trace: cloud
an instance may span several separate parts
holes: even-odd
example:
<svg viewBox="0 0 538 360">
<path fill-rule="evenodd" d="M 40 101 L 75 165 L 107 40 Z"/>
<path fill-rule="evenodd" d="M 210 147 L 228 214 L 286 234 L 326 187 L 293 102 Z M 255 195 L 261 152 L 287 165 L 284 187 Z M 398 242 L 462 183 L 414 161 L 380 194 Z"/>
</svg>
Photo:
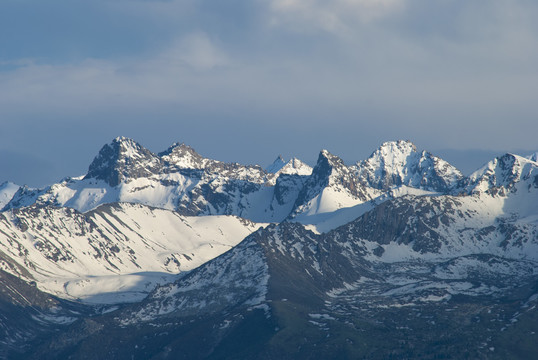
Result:
<svg viewBox="0 0 538 360">
<path fill-rule="evenodd" d="M 289 26 L 290 28 L 302 31 L 310 31 L 321 30 L 340 35 L 349 35 L 353 28 L 362 23 L 368 23 L 377 20 L 401 10 L 405 4 L 404 0 L 334 0 L 330 1 L 316 0 L 271 0 L 270 4 L 270 8 L 272 12 L 270 23 L 274 26 Z"/>
<path fill-rule="evenodd" d="M 160 56 L 162 60 L 171 63 L 179 61 L 180 65 L 185 64 L 197 70 L 208 70 L 220 66 L 224 66 L 229 63 L 228 57 L 211 41 L 206 33 L 200 32 L 196 32 L 185 36 L 174 44 L 164 53 Z"/>
<path fill-rule="evenodd" d="M 0 147 L 33 146 L 51 136 L 59 138 L 90 136 L 87 148 L 91 149 L 118 135 L 141 136 L 160 151 L 172 141 L 207 141 L 220 156 L 223 149 L 256 159 L 256 146 L 263 146 L 272 158 L 275 139 L 286 139 L 288 152 L 293 156 L 293 148 L 309 153 L 325 146 L 348 159 L 357 160 L 361 151 L 366 155 L 383 140 L 408 137 L 424 148 L 533 148 L 535 143 L 538 83 L 538 3 L 526 0 L 505 1 L 341 0 L 238 0 L 226 5 L 207 0 L 174 1 L 100 1 L 77 8 L 77 2 L 56 1 L 52 8 L 34 3 L 45 14 L 34 22 L 23 21 L 22 12 L 8 11 L 0 15 L 0 32 L 13 34 L 0 39 L 3 51 L 0 61 Z M 65 18 L 63 26 L 57 22 L 49 33 L 46 18 L 50 11 L 54 19 Z M 246 146 L 255 150 L 240 151 Z M 230 155 L 231 160 L 242 160 Z"/>
</svg>

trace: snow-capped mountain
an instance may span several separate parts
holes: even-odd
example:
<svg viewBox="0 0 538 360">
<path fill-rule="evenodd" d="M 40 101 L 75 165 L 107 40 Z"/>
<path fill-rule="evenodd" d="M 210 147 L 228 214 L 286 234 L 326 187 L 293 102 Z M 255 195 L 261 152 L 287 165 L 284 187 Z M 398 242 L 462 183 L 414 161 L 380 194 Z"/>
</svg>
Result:
<svg viewBox="0 0 538 360">
<path fill-rule="evenodd" d="M 266 171 L 270 173 L 278 175 L 282 174 L 295 175 L 310 175 L 312 172 L 312 168 L 297 158 L 293 158 L 286 162 L 280 154 L 272 164 L 266 167 Z"/>
<path fill-rule="evenodd" d="M 19 189 L 20 187 L 17 185 L 13 183 L 7 181 L 1 184 L 0 185 L 0 209 L 1 209 L 6 205 L 7 205 L 14 195 Z"/>
<path fill-rule="evenodd" d="M 70 207 L 82 212 L 86 212 L 106 203 L 123 202 L 137 203 L 177 211 L 185 215 L 235 215 L 257 221 L 280 221 L 288 215 L 270 209 L 274 195 L 275 185 L 279 176 L 285 174 L 300 174 L 308 172 L 308 167 L 297 160 L 293 160 L 278 174 L 270 174 L 258 166 L 246 166 L 206 159 L 184 144 L 176 144 L 157 156 L 132 140 L 120 137 L 103 147 L 90 165 L 86 176 L 75 178 L 68 178 L 59 183 L 43 189 L 20 188 L 6 206 L 5 210 L 34 204 Z"/>
<path fill-rule="evenodd" d="M 445 161 L 425 151 L 419 152 L 414 144 L 409 141 L 385 142 L 367 159 L 356 164 L 356 169 L 359 179 L 373 188 L 386 190 L 392 187 L 404 185 L 415 188 L 442 193 L 446 193 L 457 186 L 464 177 L 461 172 Z"/>
<path fill-rule="evenodd" d="M 538 184 L 537 171 L 538 164 L 534 161 L 517 155 L 510 154 L 506 154 L 498 157 L 484 165 L 483 167 L 470 175 L 467 181 L 467 191 L 471 193 L 476 192 L 498 192 L 503 195 L 510 191 L 515 191 L 515 185 L 521 182 L 525 182 L 528 186 L 534 183 Z"/>
<path fill-rule="evenodd" d="M 531 358 L 538 350 L 534 336 L 538 330 L 538 163 L 533 158 L 507 154 L 495 159 L 466 178 L 454 166 L 406 141 L 385 142 L 369 158 L 348 166 L 337 156 L 322 149 L 314 169 L 294 158 L 286 162 L 280 155 L 267 169 L 208 159 L 180 142 L 156 155 L 132 140 L 119 137 L 103 147 L 83 177 L 67 178 L 44 189 L 4 186 L 5 208 L 0 214 L 0 282 L 5 288 L 0 299 L 0 324 L 6 338 L 0 340 L 0 356 L 11 358 L 57 359 L 62 358 L 243 358 L 247 359 L 346 358 L 433 358 L 438 355 L 450 358 Z"/>
<path fill-rule="evenodd" d="M 526 158 L 532 161 L 537 162 L 538 162 L 538 152 L 536 152 L 532 154 L 527 156 Z"/>
<path fill-rule="evenodd" d="M 282 156 L 280 154 L 274 161 L 273 163 L 269 165 L 265 168 L 267 172 L 272 173 L 276 173 L 283 168 L 286 164 L 286 163 Z"/>
<path fill-rule="evenodd" d="M 5 210 L 34 204 L 71 207 L 82 212 L 91 210 L 102 204 L 118 202 L 138 203 L 177 211 L 185 215 L 235 215 L 259 222 L 281 221 L 286 218 L 293 218 L 312 223 L 312 216 L 358 205 L 378 197 L 388 190 L 392 191 L 391 196 L 400 196 L 393 189 L 402 184 L 409 188 L 448 191 L 461 174 L 447 163 L 424 152 L 420 154 L 413 150 L 415 146 L 408 142 L 385 143 L 372 157 L 356 166 L 346 166 L 341 159 L 325 150 L 321 152 L 314 170 L 296 158 L 286 162 L 279 156 L 266 172 L 261 167 L 222 162 L 204 158 L 187 145 L 176 143 L 162 153 L 155 155 L 131 139 L 119 137 L 104 146 L 90 165 L 87 175 L 76 178 L 67 178 L 59 183 L 43 189 L 20 188 L 6 206 Z M 387 154 L 394 152 L 392 157 Z"/>
<path fill-rule="evenodd" d="M 260 225 L 232 216 L 196 217 L 185 217 L 173 211 L 148 207 L 140 204 L 117 203 L 105 205 L 84 214 L 70 208 L 32 206 L 0 213 L 0 265 L 2 269 L 29 281 L 34 281 L 40 289 L 64 298 L 78 299 L 94 303 L 110 303 L 140 300 L 159 283 L 170 281 L 179 273 L 190 270 L 229 250 Z"/>
<path fill-rule="evenodd" d="M 332 357 L 337 346 L 349 344 L 337 357 L 348 358 L 386 358 L 389 354 L 418 356 L 430 348 L 454 358 L 469 357 L 489 357 L 492 347 L 503 352 L 504 331 L 530 331 L 528 327 L 537 315 L 538 296 L 535 285 L 538 278 L 538 225 L 501 216 L 490 203 L 495 198 L 441 196 L 437 197 L 419 197 L 407 195 L 384 203 L 352 222 L 325 234 L 317 235 L 300 224 L 286 222 L 258 230 L 229 252 L 205 264 L 171 284 L 160 286 L 143 301 L 110 314 L 94 318 L 99 330 L 88 331 L 74 323 L 71 331 L 81 335 L 69 348 L 75 358 L 89 355 L 76 350 L 97 343 L 107 342 L 106 350 L 128 357 L 166 356 L 192 358 L 218 357 L 231 358 L 239 354 L 243 358 L 291 358 Z M 52 340 L 50 348 L 62 348 L 62 341 Z M 106 355 L 100 350 L 88 357 L 97 359 Z M 122 342 L 105 341 L 113 335 Z M 158 346 L 155 338 L 147 335 L 159 333 Z"/>
<path fill-rule="evenodd" d="M 295 202 L 291 217 L 298 217 L 299 215 L 308 216 L 333 212 L 339 209 L 350 207 L 372 200 L 375 196 L 381 194 L 373 189 L 365 187 L 359 180 L 351 169 L 345 165 L 342 159 L 332 154 L 326 150 L 322 150 L 319 155 L 317 163 L 313 170 L 311 175 L 306 182 Z"/>
</svg>

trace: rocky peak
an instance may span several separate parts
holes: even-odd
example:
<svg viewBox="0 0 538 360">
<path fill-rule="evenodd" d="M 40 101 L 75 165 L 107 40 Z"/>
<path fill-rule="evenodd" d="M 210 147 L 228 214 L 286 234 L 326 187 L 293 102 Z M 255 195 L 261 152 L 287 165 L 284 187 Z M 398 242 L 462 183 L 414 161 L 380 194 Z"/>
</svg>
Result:
<svg viewBox="0 0 538 360">
<path fill-rule="evenodd" d="M 367 159 L 357 163 L 356 167 L 359 178 L 370 186 L 379 189 L 387 189 L 393 186 L 398 186 L 402 185 L 429 190 L 442 192 L 446 192 L 453 188 L 457 183 L 463 179 L 461 172 L 447 162 L 425 151 L 419 152 L 413 142 L 400 140 L 399 141 L 385 142 Z"/>
<path fill-rule="evenodd" d="M 283 158 L 282 155 L 279 155 L 274 161 L 271 165 L 267 166 L 265 170 L 269 173 L 276 173 L 280 171 L 286 164 L 286 162 Z"/>
<path fill-rule="evenodd" d="M 528 159 L 535 162 L 538 162 L 538 152 L 536 152 L 526 157 Z"/>
<path fill-rule="evenodd" d="M 288 174 L 309 175 L 311 174 L 313 169 L 308 165 L 300 160 L 294 157 L 281 169 L 281 173 Z"/>
<path fill-rule="evenodd" d="M 417 148 L 415 144 L 408 140 L 398 140 L 396 141 L 392 141 L 384 142 L 374 153 L 382 154 L 386 157 L 395 157 L 397 158 L 403 156 L 408 156 L 412 153 L 417 153 Z"/>
<path fill-rule="evenodd" d="M 295 157 L 286 162 L 280 154 L 275 161 L 265 169 L 269 173 L 280 175 L 280 174 L 295 175 L 310 175 L 312 172 L 312 168 L 308 165 Z"/>
<path fill-rule="evenodd" d="M 337 156 L 332 154 L 328 151 L 324 149 L 320 153 L 317 162 L 311 174 L 319 179 L 326 179 L 328 182 L 330 175 L 337 175 L 342 172 L 346 173 L 348 169 L 347 168 L 342 159 Z"/>
<path fill-rule="evenodd" d="M 85 178 L 93 178 L 106 181 L 111 186 L 116 186 L 130 178 L 136 178 L 153 175 L 161 166 L 160 159 L 151 152 L 133 140 L 123 137 L 117 137 L 111 143 L 104 145 L 90 165 L 88 172 Z"/>
<path fill-rule="evenodd" d="M 158 154 L 163 160 L 172 165 L 176 166 L 180 168 L 195 169 L 200 169 L 204 167 L 204 158 L 199 154 L 191 147 L 183 143 L 175 143 L 163 152 Z"/>
<path fill-rule="evenodd" d="M 534 161 L 527 158 L 508 153 L 496 158 L 469 176 L 466 189 L 470 193 L 486 191 L 487 192 L 503 193 L 502 189 L 510 190 L 514 189 L 515 184 L 523 180 L 531 179 L 538 183 L 536 176 L 538 167 Z"/>
<path fill-rule="evenodd" d="M 342 159 L 326 150 L 322 150 L 319 155 L 317 163 L 313 169 L 311 175 L 306 181 L 297 198 L 290 216 L 292 217 L 301 212 L 305 211 L 312 206 L 315 206 L 313 200 L 318 199 L 329 187 L 333 193 L 340 193 L 342 198 L 366 201 L 370 199 L 364 188 L 362 187 L 354 173 L 344 163 Z M 337 204 L 340 201 L 335 200 Z"/>
<path fill-rule="evenodd" d="M 13 183 L 7 181 L 1 184 L 0 185 L 0 209 L 4 208 L 10 201 L 17 192 L 19 189 L 21 187 Z"/>
</svg>

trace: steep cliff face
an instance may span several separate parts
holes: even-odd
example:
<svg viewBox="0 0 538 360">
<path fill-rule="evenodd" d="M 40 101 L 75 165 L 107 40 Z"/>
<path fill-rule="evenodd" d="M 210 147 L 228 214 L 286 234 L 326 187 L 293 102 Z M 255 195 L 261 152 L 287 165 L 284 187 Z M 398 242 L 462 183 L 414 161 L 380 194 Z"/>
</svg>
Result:
<svg viewBox="0 0 538 360">
<path fill-rule="evenodd" d="M 90 165 L 85 179 L 95 179 L 102 180 L 112 187 L 118 186 L 120 183 L 143 177 L 149 177 L 162 169 L 162 164 L 161 159 L 137 143 L 133 140 L 122 137 L 118 137 L 109 144 L 105 145 Z"/>
</svg>

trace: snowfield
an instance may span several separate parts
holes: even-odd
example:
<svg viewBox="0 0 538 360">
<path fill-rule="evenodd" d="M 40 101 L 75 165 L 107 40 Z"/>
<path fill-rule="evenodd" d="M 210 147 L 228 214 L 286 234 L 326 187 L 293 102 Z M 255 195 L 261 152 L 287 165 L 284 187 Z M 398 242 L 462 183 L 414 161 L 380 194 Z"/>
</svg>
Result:
<svg viewBox="0 0 538 360">
<path fill-rule="evenodd" d="M 0 251 L 9 256 L 10 262 L 3 256 L 2 269 L 35 281 L 40 289 L 62 297 L 92 302 L 119 302 L 140 300 L 158 284 L 171 281 L 177 274 L 195 268 L 232 248 L 248 235 L 265 224 L 258 224 L 233 216 L 186 217 L 169 210 L 153 208 L 138 204 L 105 205 L 85 215 L 69 208 L 36 207 L 4 212 L 0 216 Z"/>
</svg>

